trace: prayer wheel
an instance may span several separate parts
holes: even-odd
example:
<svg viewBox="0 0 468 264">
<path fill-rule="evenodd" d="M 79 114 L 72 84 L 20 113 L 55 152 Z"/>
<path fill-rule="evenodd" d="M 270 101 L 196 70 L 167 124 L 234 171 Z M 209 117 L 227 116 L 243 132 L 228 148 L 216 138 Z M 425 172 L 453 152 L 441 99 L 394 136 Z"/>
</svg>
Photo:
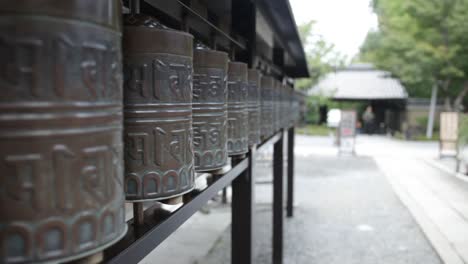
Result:
<svg viewBox="0 0 468 264">
<path fill-rule="evenodd" d="M 264 76 L 261 79 L 261 134 L 264 140 L 274 134 L 273 127 L 273 114 L 274 116 L 273 107 L 273 100 L 272 102 L 273 97 L 272 93 L 273 93 L 274 80 L 272 77 Z"/>
<path fill-rule="evenodd" d="M 193 123 L 194 139 L 193 139 L 195 158 L 195 170 L 200 172 L 218 170 L 227 164 L 228 155 L 227 148 L 227 121 L 228 117 L 227 108 L 227 80 L 228 58 L 227 53 L 221 52 L 199 47 L 195 49 L 194 54 L 193 100 Z"/>
<path fill-rule="evenodd" d="M 249 69 L 248 74 L 248 98 L 247 102 L 248 118 L 249 133 L 249 137 L 248 141 L 250 146 L 260 143 L 260 126 L 261 128 L 260 119 L 261 110 L 260 99 L 260 87 L 261 77 L 258 71 L 253 69 Z"/>
<path fill-rule="evenodd" d="M 279 129 L 283 128 L 284 126 L 284 121 L 286 113 L 284 107 L 283 95 L 284 89 L 284 84 L 280 83 L 278 86 L 278 113 Z"/>
<path fill-rule="evenodd" d="M 0 105 L 0 211 L 0 263 L 55 263 L 69 261 L 96 253 L 118 241 L 126 232 L 124 209 L 122 149 L 121 20 L 121 3 L 117 0 L 40 0 L 23 0 L 19 1 L 0 1 L 0 51 L 2 62 L 0 69 L 1 88 Z"/>
<path fill-rule="evenodd" d="M 142 201 L 167 199 L 179 196 L 192 190 L 194 186 L 194 171 L 192 133 L 192 83 L 193 37 L 187 33 L 170 29 L 162 25 L 153 18 L 139 14 L 132 14 L 125 17 L 123 44 L 124 66 L 124 133 L 125 191 L 127 201 L 138 202 Z"/>
<path fill-rule="evenodd" d="M 291 85 L 291 87 L 288 87 L 288 95 L 287 93 L 288 99 L 288 114 L 289 112 L 288 121 L 288 126 L 290 127 L 294 126 L 294 89 Z"/>
<path fill-rule="evenodd" d="M 228 152 L 230 156 L 234 156 L 246 154 L 248 151 L 248 135 L 249 131 L 248 124 L 247 97 L 248 99 L 248 68 L 247 64 L 239 62 L 229 62 L 228 69 Z"/>
<path fill-rule="evenodd" d="M 295 91 L 293 97 L 293 122 L 296 123 L 300 121 L 301 112 L 300 99 L 300 95 L 299 93 Z"/>
<path fill-rule="evenodd" d="M 281 84 L 278 80 L 274 80 L 273 93 L 273 113 L 274 111 L 273 118 L 273 125 L 274 131 L 275 133 L 279 131 L 280 129 L 281 124 L 280 121 L 280 94 Z"/>
<path fill-rule="evenodd" d="M 288 87 L 286 84 L 282 84 L 281 87 L 280 95 L 281 105 L 281 109 L 280 113 L 281 113 L 280 119 L 281 123 L 281 127 L 285 129 L 288 127 L 288 121 L 290 113 L 288 111 Z"/>
</svg>

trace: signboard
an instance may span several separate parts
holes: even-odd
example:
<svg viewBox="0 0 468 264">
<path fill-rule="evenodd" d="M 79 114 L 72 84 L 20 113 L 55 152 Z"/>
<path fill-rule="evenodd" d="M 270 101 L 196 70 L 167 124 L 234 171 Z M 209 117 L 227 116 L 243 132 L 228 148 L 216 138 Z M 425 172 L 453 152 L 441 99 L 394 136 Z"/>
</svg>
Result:
<svg viewBox="0 0 468 264">
<path fill-rule="evenodd" d="M 339 139 L 339 153 L 347 153 L 354 154 L 355 143 L 356 129 L 356 111 L 352 110 L 342 110 L 341 113 L 341 117 L 340 124 L 338 129 Z"/>
<path fill-rule="evenodd" d="M 442 112 L 440 115 L 440 149 L 439 147 L 440 153 L 440 157 L 447 156 L 457 156 L 457 147 L 459 124 L 459 114 L 456 112 Z"/>
</svg>

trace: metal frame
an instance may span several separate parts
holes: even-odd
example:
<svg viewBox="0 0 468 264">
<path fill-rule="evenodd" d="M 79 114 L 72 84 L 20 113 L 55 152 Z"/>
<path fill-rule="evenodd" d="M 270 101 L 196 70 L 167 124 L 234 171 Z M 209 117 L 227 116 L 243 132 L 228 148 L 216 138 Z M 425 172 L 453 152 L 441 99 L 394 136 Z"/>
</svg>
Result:
<svg viewBox="0 0 468 264">
<path fill-rule="evenodd" d="M 188 200 L 184 199 L 184 205 L 175 211 L 165 216 L 155 217 L 157 206 L 151 207 L 143 211 L 139 224 L 134 223 L 134 219 L 128 220 L 128 231 L 124 238 L 116 244 L 104 251 L 104 263 L 122 264 L 135 263 L 141 260 L 159 245 L 212 198 L 226 187 L 232 183 L 232 243 L 231 247 L 232 259 L 231 264 L 248 264 L 253 263 L 253 220 L 255 209 L 255 162 L 256 152 L 273 144 L 274 148 L 273 157 L 273 195 L 274 199 L 273 206 L 273 263 L 280 264 L 283 260 L 283 230 L 284 208 L 283 204 L 284 154 L 285 134 L 288 134 L 287 139 L 288 143 L 287 152 L 288 159 L 287 216 L 293 216 L 293 199 L 294 155 L 294 127 L 286 130 L 282 130 L 256 147 L 252 147 L 246 157 L 232 159 L 232 169 L 209 184 L 207 188 L 197 194 L 192 195 Z"/>
</svg>

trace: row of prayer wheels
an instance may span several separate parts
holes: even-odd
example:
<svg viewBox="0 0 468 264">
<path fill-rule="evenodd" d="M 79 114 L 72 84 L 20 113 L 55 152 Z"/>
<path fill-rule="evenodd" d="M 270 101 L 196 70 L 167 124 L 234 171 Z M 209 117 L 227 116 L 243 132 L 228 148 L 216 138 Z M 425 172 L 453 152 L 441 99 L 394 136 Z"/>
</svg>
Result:
<svg viewBox="0 0 468 264">
<path fill-rule="evenodd" d="M 227 164 L 229 156 L 246 154 L 249 148 L 294 123 L 299 111 L 298 96 L 293 89 L 238 62 L 230 62 L 226 53 L 194 45 L 191 34 L 170 29 L 149 16 L 134 14 L 122 17 L 120 0 L 42 0 L 21 0 L 0 2 L 0 51 L 2 62 L 0 69 L 0 82 L 3 92 L 0 98 L 0 211 L 0 263 L 62 262 L 84 257 L 101 251 L 122 238 L 126 231 L 124 200 L 135 202 L 167 199 L 185 194 L 193 189 L 195 172 L 217 171 Z"/>
</svg>

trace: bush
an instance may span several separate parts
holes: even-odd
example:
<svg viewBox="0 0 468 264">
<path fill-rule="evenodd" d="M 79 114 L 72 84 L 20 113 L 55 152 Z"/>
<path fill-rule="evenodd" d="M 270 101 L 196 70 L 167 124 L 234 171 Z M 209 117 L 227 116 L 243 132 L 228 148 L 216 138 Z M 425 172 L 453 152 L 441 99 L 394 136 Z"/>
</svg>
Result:
<svg viewBox="0 0 468 264">
<path fill-rule="evenodd" d="M 335 133 L 335 129 L 331 128 L 326 127 L 328 126 L 320 125 L 305 125 L 305 126 L 298 128 L 297 128 L 296 132 L 299 134 L 307 135 L 320 136 L 327 136 L 331 134 Z"/>
<path fill-rule="evenodd" d="M 423 116 L 425 117 L 420 117 L 416 119 L 416 120 L 418 127 L 419 128 L 425 131 L 427 128 L 428 120 L 428 116 Z M 434 132 L 439 131 L 440 129 L 440 125 L 439 118 L 435 117 L 437 118 L 434 121 Z"/>
</svg>

